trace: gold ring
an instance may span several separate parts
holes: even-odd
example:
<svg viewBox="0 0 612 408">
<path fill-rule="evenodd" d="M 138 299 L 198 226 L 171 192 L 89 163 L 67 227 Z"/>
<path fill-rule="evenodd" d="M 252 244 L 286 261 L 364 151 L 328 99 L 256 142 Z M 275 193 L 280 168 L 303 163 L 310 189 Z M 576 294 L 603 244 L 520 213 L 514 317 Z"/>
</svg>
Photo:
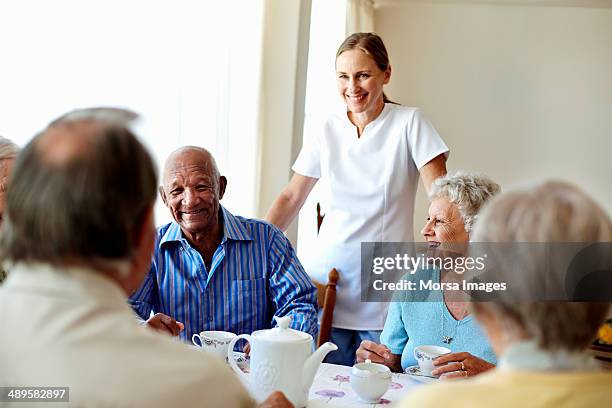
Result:
<svg viewBox="0 0 612 408">
<path fill-rule="evenodd" d="M 462 371 L 466 372 L 465 368 L 464 363 L 465 362 L 461 361 L 461 371 Z"/>
</svg>

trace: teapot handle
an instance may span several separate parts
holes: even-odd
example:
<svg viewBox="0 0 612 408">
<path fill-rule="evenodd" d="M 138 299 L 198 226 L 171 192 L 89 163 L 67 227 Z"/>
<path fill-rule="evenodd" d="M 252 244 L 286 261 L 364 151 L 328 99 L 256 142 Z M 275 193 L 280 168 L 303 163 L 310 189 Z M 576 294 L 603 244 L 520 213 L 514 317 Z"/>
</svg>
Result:
<svg viewBox="0 0 612 408">
<path fill-rule="evenodd" d="M 237 341 L 241 339 L 246 339 L 250 344 L 251 340 L 251 336 L 247 334 L 241 334 L 241 335 L 234 337 L 229 344 L 228 349 L 228 356 L 227 354 L 229 364 L 232 369 L 240 376 L 243 381 L 247 381 L 249 376 L 249 375 L 243 372 L 238 366 L 235 360 L 233 352 L 234 352 L 234 347 Z"/>
<path fill-rule="evenodd" d="M 202 339 L 201 341 L 200 335 L 196 333 L 197 334 L 193 334 L 192 339 L 192 343 L 196 346 L 200 348 L 203 348 Z M 196 341 L 197 338 L 199 341 L 199 345 Z"/>
</svg>

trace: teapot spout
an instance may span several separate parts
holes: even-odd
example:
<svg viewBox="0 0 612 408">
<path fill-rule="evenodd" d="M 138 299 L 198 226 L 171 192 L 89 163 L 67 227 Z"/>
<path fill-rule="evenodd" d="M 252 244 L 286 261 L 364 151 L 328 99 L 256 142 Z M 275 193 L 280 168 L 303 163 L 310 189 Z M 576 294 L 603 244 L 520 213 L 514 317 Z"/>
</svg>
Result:
<svg viewBox="0 0 612 408">
<path fill-rule="evenodd" d="M 330 342 L 327 342 L 322 345 L 305 361 L 303 369 L 302 378 L 302 384 L 305 391 L 309 390 L 314 380 L 314 377 L 320 365 L 325 357 L 329 352 L 337 350 L 338 348 L 335 344 Z"/>
</svg>

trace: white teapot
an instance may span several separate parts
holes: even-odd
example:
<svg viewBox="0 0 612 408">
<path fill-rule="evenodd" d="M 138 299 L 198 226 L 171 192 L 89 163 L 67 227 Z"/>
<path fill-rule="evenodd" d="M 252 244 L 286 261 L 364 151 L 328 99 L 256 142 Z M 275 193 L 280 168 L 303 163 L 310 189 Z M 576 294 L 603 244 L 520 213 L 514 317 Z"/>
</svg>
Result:
<svg viewBox="0 0 612 408">
<path fill-rule="evenodd" d="M 337 346 L 329 341 L 313 352 L 313 337 L 307 333 L 288 328 L 291 318 L 287 316 L 282 318 L 275 317 L 279 326 L 272 329 L 254 331 L 251 335 L 243 334 L 236 337 L 229 343 L 228 358 L 230 366 L 242 379 L 257 402 L 262 402 L 274 391 L 282 391 L 291 402 L 297 407 L 305 407 L 307 403 L 309 390 L 313 382 L 315 374 L 325 356 L 331 351 L 337 350 Z M 246 374 L 237 366 L 233 353 L 234 344 L 240 339 L 246 339 L 250 344 L 250 373 Z"/>
</svg>

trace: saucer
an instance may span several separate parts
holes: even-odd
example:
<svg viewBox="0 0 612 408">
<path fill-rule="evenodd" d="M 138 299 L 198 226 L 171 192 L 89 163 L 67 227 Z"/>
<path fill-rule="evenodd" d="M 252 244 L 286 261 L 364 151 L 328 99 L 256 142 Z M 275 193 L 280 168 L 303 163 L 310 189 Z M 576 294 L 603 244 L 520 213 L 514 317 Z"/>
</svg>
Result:
<svg viewBox="0 0 612 408">
<path fill-rule="evenodd" d="M 414 379 L 419 382 L 428 383 L 438 381 L 438 377 L 433 376 L 422 373 L 420 367 L 417 365 L 407 367 L 404 371 L 404 373 L 409 375 Z"/>
</svg>

